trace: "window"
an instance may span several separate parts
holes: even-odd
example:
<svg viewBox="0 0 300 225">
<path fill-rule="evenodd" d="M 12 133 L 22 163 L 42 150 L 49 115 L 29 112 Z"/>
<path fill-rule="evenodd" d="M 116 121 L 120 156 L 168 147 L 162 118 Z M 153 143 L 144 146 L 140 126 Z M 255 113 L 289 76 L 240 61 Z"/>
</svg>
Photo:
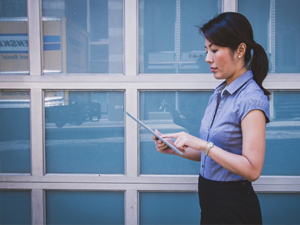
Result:
<svg viewBox="0 0 300 225">
<path fill-rule="evenodd" d="M 30 191 L 16 190 L 13 191 L 9 190 L 0 190 L 0 207 L 1 211 L 0 216 L 0 223 L 3 224 L 31 224 L 31 195 Z"/>
<path fill-rule="evenodd" d="M 162 133 L 172 133 L 184 131 L 196 136 L 199 136 L 199 131 L 202 117 L 211 92 L 181 91 L 140 91 L 140 118 L 150 127 L 157 130 Z M 199 170 L 200 166 L 198 162 L 187 160 L 183 160 L 179 157 L 172 157 L 157 152 L 153 143 L 152 134 L 142 128 L 140 130 L 140 174 L 199 174 Z"/>
<path fill-rule="evenodd" d="M 123 73 L 123 2 L 120 0 L 108 1 L 110 0 L 81 0 L 75 2 L 71 0 L 55 1 L 43 0 L 43 47 L 44 69 L 44 73 Z"/>
<path fill-rule="evenodd" d="M 72 91 L 46 91 L 44 100 L 45 104 L 45 115 L 46 129 L 45 134 L 46 144 L 46 173 L 85 173 L 108 174 L 124 174 L 124 96 L 123 92 L 87 91 Z"/>
<path fill-rule="evenodd" d="M 124 200 L 123 193 L 119 192 L 101 192 L 89 191 L 91 192 L 83 191 L 47 191 L 46 196 L 46 206 L 47 210 L 46 214 L 47 216 L 46 220 L 47 224 L 115 224 L 124 224 Z"/>
<path fill-rule="evenodd" d="M 266 151 L 264 167 L 262 173 L 264 175 L 281 175 L 300 176 L 300 169 L 297 157 L 299 153 L 296 149 L 298 148 L 300 135 L 300 92 L 298 91 L 276 91 L 272 93 L 272 98 L 270 102 L 271 110 L 271 122 L 267 125 L 266 136 Z M 289 166 L 285 167 L 277 167 L 283 162 L 288 162 Z M 289 142 L 289 146 L 287 149 L 284 145 Z M 284 148 L 285 154 L 281 154 Z"/>
<path fill-rule="evenodd" d="M 26 0 L 1 0 L 0 3 L 0 74 L 28 74 L 29 70 L 28 51 L 28 42 L 27 19 L 27 11 Z"/>
<path fill-rule="evenodd" d="M 140 225 L 149 224 L 199 224 L 200 218 L 199 206 L 198 201 L 198 193 L 174 193 L 170 192 L 166 193 L 158 192 L 142 192 L 139 194 L 140 198 Z"/>
<path fill-rule="evenodd" d="M 290 194 L 284 193 L 275 194 L 271 193 L 259 193 L 258 196 L 260 203 L 262 212 L 263 222 L 266 224 L 297 224 L 300 218 L 299 214 L 297 210 L 297 206 L 300 200 L 300 196 L 299 193 Z"/>
<path fill-rule="evenodd" d="M 0 173 L 31 173 L 30 137 L 30 95 L 28 91 L 21 91 L 17 90 L 13 91 L 9 90 L 0 90 L 0 127 L 1 125 L 0 134 Z"/>
<path fill-rule="evenodd" d="M 140 0 L 140 10 L 139 14 L 140 18 L 139 25 L 140 32 L 139 33 L 139 53 L 140 73 L 205 73 L 210 72 L 209 66 L 204 61 L 205 57 L 204 38 L 200 36 L 198 27 L 214 15 L 221 12 L 221 1 L 217 0 L 208 1 L 202 0 L 183 0 L 179 1 L 173 0 L 166 0 L 162 1 L 156 0 Z"/>
<path fill-rule="evenodd" d="M 300 6 L 300 2 L 296 0 L 271 0 L 261 1 L 257 0 L 251 1 L 243 0 L 239 0 L 238 5 L 238 10 L 248 18 L 253 26 L 255 37 L 258 43 L 261 43 L 268 55 L 270 63 L 270 73 L 300 73 L 300 57 L 298 53 L 300 50 L 300 45 L 297 40 L 300 34 L 300 26 L 298 22 L 300 20 L 300 16 L 298 10 Z"/>
</svg>

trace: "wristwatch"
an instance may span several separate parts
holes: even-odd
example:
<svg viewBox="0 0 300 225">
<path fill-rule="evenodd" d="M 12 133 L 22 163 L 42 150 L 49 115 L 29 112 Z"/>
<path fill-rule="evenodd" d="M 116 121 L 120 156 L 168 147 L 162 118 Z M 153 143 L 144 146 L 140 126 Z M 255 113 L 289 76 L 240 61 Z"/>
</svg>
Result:
<svg viewBox="0 0 300 225">
<path fill-rule="evenodd" d="M 212 142 L 208 142 L 210 143 L 207 143 L 205 150 L 205 155 L 207 156 L 210 149 L 210 148 L 214 147 L 214 144 Z"/>
</svg>

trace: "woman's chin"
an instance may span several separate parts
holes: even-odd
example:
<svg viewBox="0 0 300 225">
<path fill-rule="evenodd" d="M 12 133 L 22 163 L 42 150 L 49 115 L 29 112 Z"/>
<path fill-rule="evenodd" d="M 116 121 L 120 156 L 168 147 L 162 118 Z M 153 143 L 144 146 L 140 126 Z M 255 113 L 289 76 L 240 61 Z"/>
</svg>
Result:
<svg viewBox="0 0 300 225">
<path fill-rule="evenodd" d="M 223 77 L 219 74 L 215 73 L 214 76 L 214 78 L 218 80 L 225 79 L 224 77 Z"/>
</svg>

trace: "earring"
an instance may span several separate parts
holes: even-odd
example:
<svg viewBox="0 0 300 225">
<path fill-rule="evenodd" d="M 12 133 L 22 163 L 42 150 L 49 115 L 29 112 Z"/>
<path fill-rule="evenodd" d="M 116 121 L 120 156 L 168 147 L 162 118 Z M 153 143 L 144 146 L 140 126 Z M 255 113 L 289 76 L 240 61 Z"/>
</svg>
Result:
<svg viewBox="0 0 300 225">
<path fill-rule="evenodd" d="M 239 55 L 238 58 L 241 58 L 241 55 Z"/>
</svg>

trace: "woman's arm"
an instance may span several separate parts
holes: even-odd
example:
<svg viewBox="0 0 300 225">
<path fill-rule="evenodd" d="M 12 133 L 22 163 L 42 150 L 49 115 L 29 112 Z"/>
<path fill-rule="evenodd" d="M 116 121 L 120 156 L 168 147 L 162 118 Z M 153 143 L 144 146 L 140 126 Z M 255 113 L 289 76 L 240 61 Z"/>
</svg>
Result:
<svg viewBox="0 0 300 225">
<path fill-rule="evenodd" d="M 228 152 L 216 146 L 211 148 L 208 153 L 209 157 L 226 169 L 233 173 L 239 175 L 252 182 L 258 179 L 261 173 L 263 167 L 265 152 L 265 126 L 266 121 L 265 116 L 263 112 L 259 110 L 251 110 L 245 117 L 242 121 L 243 147 L 242 151 L 242 155 L 239 155 Z M 206 147 L 207 142 L 203 140 L 190 135 L 184 132 L 179 133 L 162 135 L 163 138 L 176 138 L 174 145 L 179 149 L 189 149 L 187 148 L 198 149 L 204 151 Z"/>
<path fill-rule="evenodd" d="M 241 176 L 252 182 L 258 179 L 261 174 L 263 166 L 265 153 L 265 135 L 266 121 L 265 116 L 263 112 L 259 110 L 253 110 L 248 113 L 242 121 L 242 128 L 243 142 L 242 155 L 237 155 L 223 150 L 217 147 L 211 148 L 208 155 L 215 161 L 223 167 L 231 172 Z"/>
</svg>

